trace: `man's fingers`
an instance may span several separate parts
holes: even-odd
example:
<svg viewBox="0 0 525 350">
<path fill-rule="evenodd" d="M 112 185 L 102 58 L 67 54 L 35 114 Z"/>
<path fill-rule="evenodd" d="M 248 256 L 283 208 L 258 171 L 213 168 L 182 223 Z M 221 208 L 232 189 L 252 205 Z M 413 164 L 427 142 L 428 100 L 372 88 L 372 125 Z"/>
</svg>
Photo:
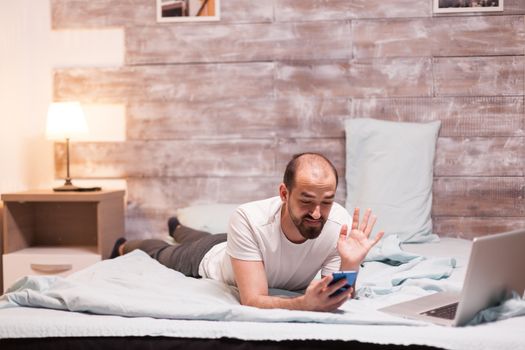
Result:
<svg viewBox="0 0 525 350">
<path fill-rule="evenodd" d="M 354 230 L 358 228 L 359 222 L 360 210 L 359 208 L 355 208 L 352 222 L 352 230 Z"/>
<path fill-rule="evenodd" d="M 364 231 L 364 234 L 367 236 L 365 237 L 369 237 L 374 226 L 377 220 L 377 217 L 374 215 L 372 215 L 369 223 L 366 227 Z"/>
<path fill-rule="evenodd" d="M 334 277 L 330 274 L 326 276 L 325 276 L 321 279 L 321 283 L 319 283 L 319 287 L 322 289 L 323 289 L 327 288 L 330 283 L 332 282 L 333 278 Z"/>
<path fill-rule="evenodd" d="M 353 290 L 350 286 L 348 289 L 335 296 L 331 296 L 330 299 L 331 302 L 329 308 L 330 310 L 334 310 L 338 308 L 342 305 L 350 298 L 352 293 L 353 293 Z"/>
<path fill-rule="evenodd" d="M 332 311 L 338 308 L 348 300 L 351 296 L 353 292 L 353 288 L 348 286 L 347 290 L 341 292 L 336 295 L 333 295 L 336 291 L 346 285 L 347 281 L 344 279 L 339 280 L 330 285 L 329 285 L 333 280 L 333 275 L 327 275 L 317 282 L 313 289 L 309 290 L 314 293 L 309 295 L 317 299 L 318 305 L 317 311 Z"/>
<path fill-rule="evenodd" d="M 371 210 L 369 207 L 365 212 L 363 219 L 359 227 L 359 230 L 363 232 L 364 232 L 368 224 L 369 217 L 370 217 Z"/>
<path fill-rule="evenodd" d="M 346 285 L 346 279 L 344 278 L 340 280 L 339 280 L 331 285 L 328 285 L 326 289 L 326 291 L 330 296 L 339 289 Z"/>
<path fill-rule="evenodd" d="M 378 243 L 380 239 L 384 236 L 384 231 L 380 231 L 380 233 L 379 231 L 375 237 L 374 242 L 372 244 L 373 247 L 376 243 Z"/>
<path fill-rule="evenodd" d="M 346 240 L 348 231 L 348 226 L 345 224 L 341 227 L 339 239 L 342 240 Z"/>
</svg>

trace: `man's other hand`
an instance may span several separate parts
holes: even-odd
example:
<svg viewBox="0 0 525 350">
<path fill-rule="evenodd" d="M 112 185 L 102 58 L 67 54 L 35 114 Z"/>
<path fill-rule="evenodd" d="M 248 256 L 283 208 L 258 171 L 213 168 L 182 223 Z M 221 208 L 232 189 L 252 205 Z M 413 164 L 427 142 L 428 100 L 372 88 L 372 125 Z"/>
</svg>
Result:
<svg viewBox="0 0 525 350">
<path fill-rule="evenodd" d="M 350 297 L 354 289 L 350 288 L 336 295 L 331 295 L 346 284 L 346 279 L 342 279 L 331 285 L 329 285 L 333 278 L 332 275 L 323 277 L 321 280 L 315 280 L 311 282 L 307 288 L 303 297 L 304 310 L 315 311 L 334 311 L 347 301 Z"/>
<path fill-rule="evenodd" d="M 370 250 L 384 235 L 384 231 L 381 231 L 376 234 L 375 238 L 370 239 L 371 232 L 377 219 L 376 215 L 371 215 L 371 209 L 367 209 L 361 223 L 359 223 L 359 208 L 355 208 L 353 218 L 351 230 L 349 234 L 347 225 L 343 225 L 340 232 L 339 240 L 337 246 L 338 252 L 341 258 L 341 270 L 353 270 L 357 271 L 361 262 L 362 262 Z"/>
</svg>

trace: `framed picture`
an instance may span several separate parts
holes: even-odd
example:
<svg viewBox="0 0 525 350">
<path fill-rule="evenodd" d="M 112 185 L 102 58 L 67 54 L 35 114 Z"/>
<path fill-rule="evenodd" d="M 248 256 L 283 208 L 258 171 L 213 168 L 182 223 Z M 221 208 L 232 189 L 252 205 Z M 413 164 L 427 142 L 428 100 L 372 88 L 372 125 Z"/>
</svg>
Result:
<svg viewBox="0 0 525 350">
<path fill-rule="evenodd" d="M 220 18 L 220 0 L 156 0 L 157 22 L 182 22 L 205 21 L 218 21 Z"/>
<path fill-rule="evenodd" d="M 433 13 L 446 13 L 469 12 L 488 12 L 503 11 L 503 0 L 433 0 Z"/>
</svg>

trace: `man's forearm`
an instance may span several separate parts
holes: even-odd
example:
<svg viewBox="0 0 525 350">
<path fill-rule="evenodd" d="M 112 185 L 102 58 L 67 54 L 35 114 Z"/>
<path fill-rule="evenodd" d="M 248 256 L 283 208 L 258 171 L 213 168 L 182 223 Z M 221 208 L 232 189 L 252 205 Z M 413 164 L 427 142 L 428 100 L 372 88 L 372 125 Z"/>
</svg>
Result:
<svg viewBox="0 0 525 350">
<path fill-rule="evenodd" d="M 304 294 L 296 297 L 272 296 L 268 296 L 260 295 L 251 298 L 245 301 L 241 300 L 242 305 L 250 306 L 267 309 L 276 308 L 286 309 L 293 310 L 307 310 L 306 305 L 304 301 Z"/>
</svg>

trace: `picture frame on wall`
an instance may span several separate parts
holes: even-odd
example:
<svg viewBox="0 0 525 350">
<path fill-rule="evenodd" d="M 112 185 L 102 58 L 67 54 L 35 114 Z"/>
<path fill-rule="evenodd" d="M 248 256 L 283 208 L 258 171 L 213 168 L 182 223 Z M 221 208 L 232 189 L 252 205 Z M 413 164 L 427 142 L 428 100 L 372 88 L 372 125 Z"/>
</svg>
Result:
<svg viewBox="0 0 525 350">
<path fill-rule="evenodd" d="M 220 0 L 156 0 L 156 6 L 157 22 L 184 22 L 207 21 L 216 21 L 220 20 Z"/>
<path fill-rule="evenodd" d="M 494 12 L 503 11 L 503 0 L 433 0 L 433 13 L 450 13 L 473 12 Z"/>
</svg>

